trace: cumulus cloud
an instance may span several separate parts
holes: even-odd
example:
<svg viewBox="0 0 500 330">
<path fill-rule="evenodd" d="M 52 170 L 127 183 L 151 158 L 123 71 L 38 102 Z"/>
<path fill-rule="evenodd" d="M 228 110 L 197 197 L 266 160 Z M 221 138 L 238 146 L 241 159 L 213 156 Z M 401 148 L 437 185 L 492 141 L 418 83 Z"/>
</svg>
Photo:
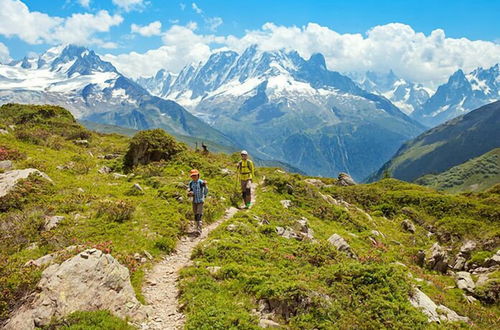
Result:
<svg viewBox="0 0 500 330">
<path fill-rule="evenodd" d="M 208 58 L 212 51 L 209 44 L 217 39 L 212 36 L 204 36 L 195 33 L 196 23 L 192 23 L 187 26 L 174 25 L 163 34 L 162 38 L 164 45 L 159 48 L 142 53 L 133 52 L 126 54 L 114 55 L 108 54 L 103 56 L 104 59 L 113 63 L 119 71 L 130 77 L 136 78 L 140 76 L 149 76 L 154 74 L 163 67 L 173 72 L 179 72 L 187 63 L 198 63 Z"/>
<path fill-rule="evenodd" d="M 134 10 L 140 9 L 144 7 L 144 0 L 112 0 L 112 3 L 119 7 L 119 8 L 123 9 L 128 12 Z"/>
<path fill-rule="evenodd" d="M 0 42 L 0 63 L 8 63 L 13 59 L 11 59 L 8 47 L 4 44 Z"/>
<path fill-rule="evenodd" d="M 204 11 L 200 8 L 199 8 L 197 4 L 193 2 L 192 5 L 192 9 L 198 14 L 202 14 L 203 12 Z"/>
<path fill-rule="evenodd" d="M 109 31 L 112 26 L 119 25 L 124 19 L 119 15 L 111 15 L 103 9 L 95 14 L 74 14 L 66 18 L 51 16 L 40 12 L 32 11 L 22 2 L 18 0 L 0 0 L 0 34 L 9 37 L 15 36 L 28 43 L 33 44 L 50 43 L 48 44 L 61 43 L 72 43 L 84 45 L 96 45 L 107 48 L 117 47 L 115 43 L 104 41 L 94 36 L 97 33 Z M 23 21 L 23 25 L 18 23 Z"/>
<path fill-rule="evenodd" d="M 205 22 L 210 30 L 214 32 L 216 31 L 219 26 L 223 24 L 223 19 L 220 17 L 209 17 L 205 19 Z"/>
<path fill-rule="evenodd" d="M 131 32 L 133 33 L 137 33 L 143 36 L 149 37 L 150 36 L 160 35 L 161 33 L 161 29 L 162 25 L 160 21 L 155 21 L 145 26 L 141 26 L 136 24 L 132 24 L 131 27 Z"/>
<path fill-rule="evenodd" d="M 186 26 L 173 25 L 162 37 L 165 45 L 159 49 L 150 51 L 144 54 L 132 53 L 118 56 L 120 63 L 116 65 L 124 72 L 130 72 L 132 76 L 151 75 L 161 68 L 177 73 L 185 64 L 206 60 L 211 53 L 222 48 L 231 49 L 241 53 L 248 46 L 255 44 L 262 50 L 267 51 L 282 49 L 295 50 L 306 59 L 314 53 L 321 53 L 325 56 L 329 69 L 345 73 L 350 72 L 364 73 L 369 70 L 380 72 L 386 72 L 392 69 L 395 73 L 405 79 L 423 84 L 432 88 L 446 81 L 450 75 L 459 68 L 467 72 L 479 67 L 490 67 L 500 60 L 500 45 L 493 42 L 460 38 L 449 38 L 442 29 L 437 29 L 428 34 L 414 31 L 409 25 L 394 23 L 373 27 L 364 34 L 341 34 L 327 27 L 314 23 L 310 23 L 302 27 L 292 26 L 282 26 L 271 23 L 264 24 L 260 29 L 248 31 L 242 37 L 228 36 L 204 35 L 196 32 L 196 24 L 192 23 Z"/>
</svg>

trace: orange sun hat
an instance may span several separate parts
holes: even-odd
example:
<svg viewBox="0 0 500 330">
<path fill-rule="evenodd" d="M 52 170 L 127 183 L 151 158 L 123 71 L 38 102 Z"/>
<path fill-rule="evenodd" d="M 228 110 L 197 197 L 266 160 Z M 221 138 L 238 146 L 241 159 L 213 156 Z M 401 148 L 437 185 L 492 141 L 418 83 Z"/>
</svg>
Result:
<svg viewBox="0 0 500 330">
<path fill-rule="evenodd" d="M 199 175 L 199 171 L 197 169 L 194 169 L 190 170 L 190 174 L 191 178 L 193 176 Z"/>
</svg>

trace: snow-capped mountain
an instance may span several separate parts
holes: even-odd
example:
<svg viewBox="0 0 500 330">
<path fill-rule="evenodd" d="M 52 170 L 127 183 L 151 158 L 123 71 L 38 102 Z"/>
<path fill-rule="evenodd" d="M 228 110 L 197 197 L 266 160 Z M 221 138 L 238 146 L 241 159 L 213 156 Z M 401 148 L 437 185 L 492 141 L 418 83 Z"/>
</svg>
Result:
<svg viewBox="0 0 500 330">
<path fill-rule="evenodd" d="M 353 79 L 364 89 L 369 92 L 386 97 L 388 99 L 401 110 L 406 114 L 410 114 L 417 109 L 421 108 L 424 103 L 425 103 L 434 92 L 420 84 L 409 82 L 395 75 L 392 70 L 387 73 L 381 73 L 369 71 L 362 75 L 352 75 Z"/>
<path fill-rule="evenodd" d="M 86 48 L 72 45 L 64 45 L 49 49 L 42 55 L 13 62 L 8 65 L 0 65 L 0 104 L 11 102 L 41 104 L 56 104 L 67 108 L 79 119 L 84 119 L 103 123 L 120 125 L 133 128 L 142 129 L 153 127 L 161 127 L 174 134 L 202 137 L 231 146 L 231 141 L 222 134 L 192 115 L 175 102 L 162 99 L 151 95 L 146 89 L 119 73 L 111 63 L 103 61 L 95 52 Z"/>
<path fill-rule="evenodd" d="M 339 171 L 347 171 L 357 179 L 361 179 L 379 167 L 392 156 L 403 142 L 421 132 L 423 127 L 408 117 L 386 99 L 363 90 L 348 77 L 327 69 L 324 57 L 317 53 L 307 60 L 294 51 L 283 51 L 265 52 L 253 45 L 240 54 L 233 51 L 223 51 L 212 54 L 204 63 L 186 66 L 172 82 L 162 84 L 163 92 L 158 95 L 177 102 L 250 150 L 254 155 L 264 159 L 277 159 L 288 163 L 310 174 L 329 176 L 337 175 Z M 159 89 L 145 84 L 152 92 Z"/>
<path fill-rule="evenodd" d="M 500 65 L 497 64 L 488 69 L 479 68 L 465 75 L 461 69 L 457 71 L 449 78 L 448 82 L 438 87 L 436 92 L 423 106 L 412 114 L 412 117 L 428 126 L 432 127 L 482 106 L 500 99 Z"/>
</svg>

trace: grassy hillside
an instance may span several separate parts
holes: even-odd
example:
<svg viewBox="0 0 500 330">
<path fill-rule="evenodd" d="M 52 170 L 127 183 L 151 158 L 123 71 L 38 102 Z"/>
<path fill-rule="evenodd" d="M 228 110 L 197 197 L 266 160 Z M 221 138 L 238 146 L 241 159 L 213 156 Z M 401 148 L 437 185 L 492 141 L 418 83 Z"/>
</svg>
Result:
<svg viewBox="0 0 500 330">
<path fill-rule="evenodd" d="M 442 173 L 436 175 L 428 174 L 414 181 L 415 183 L 431 187 L 440 190 L 445 190 L 451 192 L 482 191 L 495 185 L 500 183 L 500 147 L 457 166 L 453 167 Z"/>
<path fill-rule="evenodd" d="M 192 253 L 193 265 L 183 270 L 180 288 L 187 329 L 255 329 L 265 310 L 270 309 L 274 321 L 289 329 L 465 328 L 491 329 L 500 327 L 500 310 L 498 305 L 478 301 L 468 304 L 462 290 L 455 287 L 455 278 L 418 266 L 415 255 L 438 242 L 454 256 L 464 241 L 469 238 L 477 243 L 471 258 L 480 266 L 497 251 L 500 245 L 500 190 L 497 186 L 485 192 L 453 195 L 389 178 L 373 184 L 339 187 L 334 178 L 306 182 L 307 177 L 272 168 L 258 168 L 257 202 L 252 209 L 240 212 L 217 229 Z M 36 175 L 24 180 L 11 192 L 0 199 L 0 324 L 28 293 L 33 291 L 44 267 L 25 265 L 28 261 L 56 251 L 64 251 L 55 258 L 60 262 L 88 247 L 96 247 L 110 253 L 130 270 L 138 299 L 144 301 L 140 290 L 145 270 L 173 250 L 177 240 L 187 232 L 191 211 L 185 192 L 189 168 L 197 167 L 208 181 L 210 194 L 206 202 L 206 222 L 220 218 L 226 208 L 240 200 L 233 176 L 221 169 L 233 169 L 239 155 L 210 154 L 205 156 L 174 141 L 177 153 L 167 160 L 124 170 L 123 160 L 131 140 L 125 136 L 91 132 L 79 125 L 67 111 L 59 107 L 4 105 L 0 110 L 0 146 L 0 158 L 11 160 L 15 169 L 36 168 L 48 174 L 53 184 Z M 470 323 L 428 324 L 425 315 L 410 304 L 408 298 L 416 286 L 434 300 L 470 318 Z M 54 327 L 125 329 L 126 325 L 104 311 L 77 313 L 54 322 Z M 326 241 L 334 232 L 345 239 L 356 258 L 338 250 Z M 49 230 L 43 229 L 46 216 L 65 216 L 58 226 Z M 416 233 L 405 232 L 400 225 L 407 218 L 416 224 Z M 492 275 L 492 285 L 499 285 L 500 271 Z M 138 260 L 135 254 L 144 255 L 149 252 L 154 259 Z M 313 230 L 308 237 L 298 234 L 306 228 Z M 142 192 L 131 187 L 137 183 L 143 188 Z M 110 174 L 102 173 L 105 165 L 110 170 Z M 283 231 L 293 235 L 285 239 Z M 63 250 L 74 245 L 75 250 Z"/>
<path fill-rule="evenodd" d="M 236 189 L 233 177 L 221 173 L 221 168 L 233 168 L 236 161 L 229 156 L 214 154 L 205 155 L 189 150 L 179 153 L 171 161 L 136 167 L 131 173 L 123 173 L 123 158 L 128 146 L 129 138 L 115 134 L 107 135 L 90 132 L 75 122 L 70 113 L 62 108 L 53 106 L 33 106 L 5 105 L 0 108 L 0 128 L 8 130 L 9 134 L 0 134 L 0 157 L 12 160 L 15 169 L 34 168 L 41 170 L 53 180 L 53 185 L 35 176 L 24 181 L 17 190 L 0 199 L 0 285 L 2 292 L 0 299 L 0 321 L 6 317 L 9 310 L 15 307 L 21 297 L 32 290 L 37 282 L 43 268 L 22 266 L 28 261 L 65 248 L 72 245 L 78 246 L 77 251 L 63 254 L 66 258 L 89 246 L 98 247 L 108 250 L 131 271 L 133 282 L 139 296 L 143 272 L 154 261 L 148 260 L 144 265 L 134 258 L 134 254 L 148 251 L 155 258 L 172 250 L 177 239 L 184 233 L 191 218 L 191 206 L 185 195 L 185 183 L 189 182 L 188 171 L 195 166 L 209 182 L 211 192 L 206 207 L 206 220 L 210 222 L 219 217 L 230 203 Z M 57 228 L 47 231 L 42 230 L 45 216 L 53 215 L 66 217 Z M 122 176 L 97 172 L 105 166 Z M 74 144 L 75 139 L 87 139 L 89 146 Z M 144 189 L 143 194 L 131 188 L 136 182 Z"/>
<path fill-rule="evenodd" d="M 452 167 L 463 163 L 500 146 L 500 100 L 477 109 L 463 116 L 458 117 L 434 128 L 426 132 L 404 144 L 392 159 L 379 170 L 367 179 L 370 182 L 381 178 L 387 173 L 392 177 L 410 182 L 427 174 L 436 174 L 444 172 Z"/>
<path fill-rule="evenodd" d="M 500 213 L 498 192 L 466 197 L 439 193 L 431 189 L 390 179 L 373 184 L 345 187 L 330 185 L 334 180 L 325 180 L 326 187 L 318 188 L 304 182 L 304 177 L 267 169 L 261 171 L 266 178 L 259 188 L 257 204 L 247 213 L 239 215 L 220 227 L 193 255 L 195 265 L 184 270 L 181 285 L 182 297 L 187 315 L 187 329 L 224 329 L 231 328 L 258 329 L 259 312 L 268 302 L 274 309 L 274 320 L 291 329 L 315 329 L 450 328 L 471 327 L 481 329 L 498 328 L 500 324 L 500 311 L 498 306 L 466 303 L 462 291 L 454 287 L 454 278 L 422 268 L 416 264 L 415 255 L 419 249 L 428 249 L 440 236 L 440 242 L 454 252 L 466 238 L 479 241 L 478 250 L 496 251 L 500 236 L 498 225 Z M 472 324 L 453 324 L 429 325 L 423 315 L 409 304 L 407 297 L 415 284 L 433 299 L 472 319 Z M 315 240 L 303 240 L 287 239 L 278 235 L 276 227 L 288 227 L 297 229 L 297 219 L 307 218 Z M 353 259 L 332 247 L 326 240 L 334 233 L 341 235 L 350 245 L 358 260 Z M 400 224 L 409 214 L 417 215 L 423 221 L 414 234 L 403 231 Z M 351 204 L 332 205 L 324 202 L 327 195 Z M 429 236 L 425 226 L 433 226 L 437 234 Z M 280 200 L 291 200 L 291 207 L 283 208 Z"/>
</svg>

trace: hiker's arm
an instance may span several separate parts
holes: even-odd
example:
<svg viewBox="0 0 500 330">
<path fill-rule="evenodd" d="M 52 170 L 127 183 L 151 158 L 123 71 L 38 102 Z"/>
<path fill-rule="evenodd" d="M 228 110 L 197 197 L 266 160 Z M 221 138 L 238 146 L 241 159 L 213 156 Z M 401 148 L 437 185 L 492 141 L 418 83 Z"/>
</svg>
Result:
<svg viewBox="0 0 500 330">
<path fill-rule="evenodd" d="M 249 164 L 251 168 L 251 178 L 253 179 L 255 176 L 254 162 L 252 160 Z"/>
<path fill-rule="evenodd" d="M 209 189 L 208 191 L 208 186 L 205 180 L 204 189 L 204 197 L 207 197 L 208 193 Z"/>
</svg>

